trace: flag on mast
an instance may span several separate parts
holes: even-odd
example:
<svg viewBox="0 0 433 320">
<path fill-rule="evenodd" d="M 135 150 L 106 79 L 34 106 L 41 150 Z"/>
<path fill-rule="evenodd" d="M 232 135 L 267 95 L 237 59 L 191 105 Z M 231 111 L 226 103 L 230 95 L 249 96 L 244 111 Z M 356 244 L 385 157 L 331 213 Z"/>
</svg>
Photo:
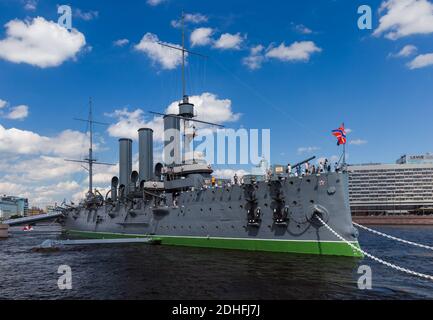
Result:
<svg viewBox="0 0 433 320">
<path fill-rule="evenodd" d="M 332 131 L 332 133 L 337 139 L 337 145 L 345 145 L 347 141 L 346 136 L 346 132 L 344 127 L 344 123 L 342 123 L 342 124 L 339 128 Z"/>
</svg>

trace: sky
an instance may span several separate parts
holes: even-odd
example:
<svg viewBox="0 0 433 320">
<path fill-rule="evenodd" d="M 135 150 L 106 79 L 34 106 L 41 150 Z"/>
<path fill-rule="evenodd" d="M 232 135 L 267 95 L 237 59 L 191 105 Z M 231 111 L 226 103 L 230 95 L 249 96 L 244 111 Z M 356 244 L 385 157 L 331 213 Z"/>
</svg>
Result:
<svg viewBox="0 0 433 320">
<path fill-rule="evenodd" d="M 147 111 L 167 112 L 176 108 L 181 95 L 180 51 L 160 46 L 157 41 L 177 47 L 181 44 L 180 15 L 185 12 L 185 44 L 188 49 L 206 56 L 188 55 L 186 59 L 187 92 L 196 106 L 198 118 L 224 125 L 228 128 L 271 129 L 271 163 L 292 163 L 313 156 L 335 160 L 343 152 L 330 132 L 344 122 L 348 132 L 347 157 L 349 163 L 393 162 L 403 154 L 415 154 L 433 151 L 431 146 L 433 109 L 433 2 L 428 0 L 347 1 L 343 0 L 269 1 L 236 0 L 202 1 L 171 0 L 87 1 L 0 0 L 0 193 L 28 197 L 31 205 L 44 206 L 67 199 L 77 201 L 86 190 L 87 172 L 78 164 L 63 159 L 84 159 L 87 149 L 86 124 L 73 119 L 87 117 L 89 96 L 93 100 L 94 118 L 109 125 L 96 125 L 95 152 L 99 161 L 118 163 L 118 138 L 128 137 L 136 140 L 138 127 L 152 127 L 155 132 L 156 149 L 160 151 L 162 136 L 162 120 Z M 95 183 L 97 188 L 106 189 L 112 176 L 117 174 L 117 166 L 96 168 Z M 58 23 L 58 7 L 65 4 L 72 8 L 72 30 L 67 30 Z M 359 29 L 360 5 L 368 5 L 372 11 L 371 29 Z M 218 176 L 230 176 L 235 172 L 246 173 L 250 166 L 216 166 Z M 133 149 L 135 170 L 137 165 L 137 145 Z"/>
</svg>

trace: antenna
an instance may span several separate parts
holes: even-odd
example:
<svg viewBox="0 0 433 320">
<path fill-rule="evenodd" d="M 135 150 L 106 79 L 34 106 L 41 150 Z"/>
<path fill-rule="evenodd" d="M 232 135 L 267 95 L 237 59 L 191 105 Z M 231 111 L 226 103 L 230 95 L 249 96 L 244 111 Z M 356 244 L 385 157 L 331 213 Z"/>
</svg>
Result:
<svg viewBox="0 0 433 320">
<path fill-rule="evenodd" d="M 186 53 L 202 57 L 203 58 L 207 59 L 208 57 L 199 53 L 193 52 L 185 48 L 185 16 L 183 10 L 182 13 L 181 21 L 182 31 L 182 46 L 181 48 L 174 46 L 161 42 L 156 42 L 162 46 L 181 51 L 182 53 L 182 97 L 183 99 L 187 98 L 186 91 L 185 69 L 185 53 Z"/>
<path fill-rule="evenodd" d="M 170 114 L 166 114 L 152 111 L 148 111 L 148 113 L 156 115 L 163 116 L 171 117 L 189 121 L 201 123 L 210 125 L 222 128 L 224 128 L 224 126 L 219 124 L 213 123 L 195 119 L 193 119 L 177 115 Z"/>
<path fill-rule="evenodd" d="M 110 125 L 107 123 L 98 122 L 93 120 L 92 107 L 92 99 L 90 96 L 89 101 L 89 114 L 87 119 L 74 118 L 74 120 L 80 121 L 87 122 L 89 126 L 89 150 L 88 157 L 83 160 L 74 160 L 66 159 L 64 161 L 81 163 L 85 163 L 89 166 L 87 168 L 83 166 L 82 167 L 89 172 L 89 189 L 88 194 L 93 194 L 93 164 L 102 165 L 106 165 L 113 166 L 116 164 L 105 163 L 96 161 L 98 160 L 93 158 L 93 124 L 106 125 Z"/>
<path fill-rule="evenodd" d="M 182 23 L 182 97 L 186 97 L 186 93 L 185 74 L 185 33 L 184 16 L 184 12 L 182 10 L 182 19 L 181 17 Z"/>
</svg>

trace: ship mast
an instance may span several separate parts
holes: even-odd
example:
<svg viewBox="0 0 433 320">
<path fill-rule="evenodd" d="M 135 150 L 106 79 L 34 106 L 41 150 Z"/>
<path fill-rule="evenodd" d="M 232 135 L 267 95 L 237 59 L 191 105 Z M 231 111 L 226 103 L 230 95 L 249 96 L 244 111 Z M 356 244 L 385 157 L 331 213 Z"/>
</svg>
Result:
<svg viewBox="0 0 433 320">
<path fill-rule="evenodd" d="M 83 163 L 87 163 L 87 167 L 82 167 L 89 172 L 89 181 L 88 194 L 93 195 L 93 164 L 102 165 L 106 165 L 113 166 L 116 164 L 97 162 L 97 159 L 93 158 L 93 125 L 96 124 L 105 125 L 109 125 L 106 123 L 98 122 L 93 120 L 92 103 L 92 99 L 90 96 L 89 101 L 89 108 L 88 119 L 73 118 L 75 120 L 80 121 L 87 122 L 89 127 L 89 146 L 88 157 L 83 160 L 73 160 L 65 159 L 65 161 L 72 162 Z"/>
<path fill-rule="evenodd" d="M 189 98 L 186 92 L 185 65 L 185 57 L 186 53 L 198 56 L 207 59 L 207 56 L 191 51 L 185 48 L 185 16 L 182 11 L 181 23 L 182 31 L 182 44 L 181 48 L 178 46 L 168 44 L 161 42 L 157 42 L 162 46 L 181 51 L 182 57 L 181 67 L 182 87 L 182 99 L 179 105 L 179 115 L 169 115 L 161 113 L 155 112 L 150 112 L 150 113 L 167 117 L 173 117 L 178 119 L 183 120 L 184 126 L 182 156 L 182 164 L 186 164 L 186 150 L 189 149 L 189 145 L 193 140 L 195 136 L 195 125 L 192 126 L 192 134 L 186 132 L 186 127 L 190 128 L 189 123 L 191 122 L 196 123 L 194 122 L 202 123 L 219 127 L 224 127 L 224 126 L 213 123 L 203 121 L 194 119 L 196 117 L 194 113 L 194 105 L 189 102 Z M 192 157 L 193 163 L 195 163 L 194 154 L 194 145 L 192 142 Z M 186 142 L 187 135 L 189 140 L 190 141 Z"/>
<path fill-rule="evenodd" d="M 181 21 L 182 29 L 182 97 L 185 98 L 186 96 L 186 91 L 185 72 L 185 27 L 184 16 L 184 12 L 182 12 L 182 19 L 181 17 L 182 23 Z"/>
<path fill-rule="evenodd" d="M 92 100 L 90 96 L 89 101 L 89 114 L 88 118 L 89 128 L 89 154 L 87 159 L 84 159 L 88 161 L 89 177 L 89 193 L 91 193 L 93 189 L 93 162 L 96 161 L 93 157 L 93 127 L 92 106 Z"/>
</svg>

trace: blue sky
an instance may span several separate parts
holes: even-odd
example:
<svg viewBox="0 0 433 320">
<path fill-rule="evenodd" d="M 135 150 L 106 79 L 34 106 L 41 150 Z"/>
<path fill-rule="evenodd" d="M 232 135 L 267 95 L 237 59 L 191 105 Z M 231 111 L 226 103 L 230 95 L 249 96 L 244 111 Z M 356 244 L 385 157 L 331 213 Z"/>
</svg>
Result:
<svg viewBox="0 0 433 320">
<path fill-rule="evenodd" d="M 133 135 L 137 125 L 157 125 L 147 110 L 164 111 L 181 96 L 180 69 L 177 59 L 164 56 L 147 41 L 150 36 L 177 46 L 181 40 L 180 29 L 173 26 L 183 9 L 188 15 L 186 45 L 210 58 L 188 57 L 188 93 L 211 107 L 202 117 L 236 128 L 270 128 L 272 163 L 295 162 L 312 154 L 330 158 L 341 152 L 330 132 L 344 122 L 350 129 L 348 151 L 350 163 L 375 162 L 394 162 L 401 154 L 433 151 L 431 146 L 433 109 L 433 3 L 426 0 L 372 1 L 224 1 L 71 1 L 64 3 L 53 1 L 0 0 L 0 107 L 0 193 L 27 195 L 40 205 L 79 193 L 85 188 L 85 171 L 59 161 L 67 157 L 81 157 L 85 151 L 84 124 L 73 121 L 73 117 L 86 117 L 88 96 L 93 97 L 95 117 L 112 125 L 108 128 L 98 127 L 98 158 L 105 161 L 117 162 L 117 140 L 122 134 Z M 69 4 L 73 9 L 72 25 L 76 33 L 60 34 L 58 38 L 45 34 L 58 20 L 57 6 L 61 4 Z M 357 24 L 358 16 L 357 9 L 363 3 L 372 7 L 372 30 L 360 30 Z M 99 169 L 101 187 L 116 170 Z M 190 35 L 200 27 L 202 32 L 196 32 L 195 44 L 191 42 Z M 21 30 L 23 39 L 10 34 Z M 213 114 L 219 107 L 224 111 L 218 115 Z M 56 186 L 64 192 L 50 191 Z M 26 148 L 27 141 L 33 148 Z"/>
</svg>

